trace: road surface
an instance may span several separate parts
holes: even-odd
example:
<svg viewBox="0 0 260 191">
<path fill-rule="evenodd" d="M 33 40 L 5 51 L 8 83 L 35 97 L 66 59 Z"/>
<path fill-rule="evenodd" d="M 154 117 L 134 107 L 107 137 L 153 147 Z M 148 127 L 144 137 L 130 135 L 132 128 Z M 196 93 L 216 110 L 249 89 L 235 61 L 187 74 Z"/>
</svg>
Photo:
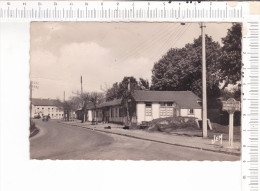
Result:
<svg viewBox="0 0 260 191">
<path fill-rule="evenodd" d="M 230 155 L 226 154 L 200 150 L 170 145 L 127 137 L 119 135 L 108 134 L 95 131 L 74 126 L 66 125 L 53 120 L 47 122 L 43 122 L 40 120 L 35 120 L 36 124 L 40 129 L 40 132 L 35 136 L 30 139 L 30 155 L 31 159 L 51 159 L 70 160 L 68 159 L 85 160 L 197 160 L 232 161 L 239 160 L 239 156 Z"/>
</svg>

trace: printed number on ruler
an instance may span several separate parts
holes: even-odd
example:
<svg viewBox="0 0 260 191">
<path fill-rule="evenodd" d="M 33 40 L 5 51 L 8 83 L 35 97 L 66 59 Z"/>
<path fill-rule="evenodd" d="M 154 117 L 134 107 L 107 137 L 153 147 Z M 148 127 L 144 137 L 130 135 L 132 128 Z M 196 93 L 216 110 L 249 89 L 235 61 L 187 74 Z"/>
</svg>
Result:
<svg viewBox="0 0 260 191">
<path fill-rule="evenodd" d="M 6 19 L 11 20 L 15 19 L 32 20 L 76 20 L 92 20 L 96 19 L 103 20 L 123 20 L 127 19 L 134 20 L 148 20 L 159 21 L 187 19 L 191 21 L 198 19 L 207 19 L 211 21 L 219 21 L 219 19 L 226 20 L 231 19 L 235 21 L 243 18 L 245 3 L 241 1 L 237 6 L 233 7 L 229 6 L 227 2 L 203 2 L 199 3 L 195 2 L 191 3 L 181 2 L 122 2 L 97 2 L 93 1 L 87 2 L 82 1 L 70 2 L 63 2 L 65 1 L 57 2 L 43 1 L 37 2 L 31 1 L 25 2 L 13 1 L 15 2 L 0 1 L 0 20 Z"/>
</svg>

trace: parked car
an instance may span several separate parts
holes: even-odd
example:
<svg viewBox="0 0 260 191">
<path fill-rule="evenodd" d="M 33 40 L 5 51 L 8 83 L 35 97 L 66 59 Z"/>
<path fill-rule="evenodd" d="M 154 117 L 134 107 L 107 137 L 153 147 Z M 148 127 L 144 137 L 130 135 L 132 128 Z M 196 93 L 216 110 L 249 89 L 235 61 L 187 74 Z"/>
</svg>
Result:
<svg viewBox="0 0 260 191">
<path fill-rule="evenodd" d="M 50 117 L 46 115 L 44 115 L 42 119 L 42 121 L 48 121 Z"/>
<path fill-rule="evenodd" d="M 40 115 L 36 115 L 35 114 L 34 119 L 40 119 L 42 117 Z"/>
</svg>

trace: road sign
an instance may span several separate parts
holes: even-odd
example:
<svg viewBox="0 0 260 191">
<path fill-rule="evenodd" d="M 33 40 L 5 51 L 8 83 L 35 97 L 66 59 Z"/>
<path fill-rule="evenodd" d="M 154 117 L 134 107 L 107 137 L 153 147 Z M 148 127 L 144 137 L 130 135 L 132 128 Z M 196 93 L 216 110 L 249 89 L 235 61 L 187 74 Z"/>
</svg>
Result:
<svg viewBox="0 0 260 191">
<path fill-rule="evenodd" d="M 230 98 L 226 101 L 223 101 L 223 108 L 222 108 L 223 110 L 228 112 L 229 113 L 234 113 L 236 111 L 240 111 L 240 101 L 236 101 L 234 98 Z"/>
<path fill-rule="evenodd" d="M 232 147 L 233 145 L 233 125 L 234 121 L 233 123 L 234 113 L 236 111 L 240 111 L 240 102 L 235 100 L 234 98 L 230 98 L 226 101 L 223 101 L 223 106 L 222 108 L 223 110 L 228 112 L 229 114 L 229 146 Z"/>
</svg>

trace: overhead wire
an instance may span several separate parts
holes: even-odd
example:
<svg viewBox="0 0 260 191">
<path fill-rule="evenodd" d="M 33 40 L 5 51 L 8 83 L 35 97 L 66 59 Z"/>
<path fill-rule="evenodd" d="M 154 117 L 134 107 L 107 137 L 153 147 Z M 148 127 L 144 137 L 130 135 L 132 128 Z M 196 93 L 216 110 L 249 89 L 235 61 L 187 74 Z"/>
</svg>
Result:
<svg viewBox="0 0 260 191">
<path fill-rule="evenodd" d="M 143 51 L 143 49 L 147 49 L 147 48 L 152 46 L 155 43 L 159 41 L 157 40 L 164 38 L 169 33 L 169 29 L 173 26 L 169 24 L 170 25 L 165 25 L 167 26 L 162 29 L 160 27 L 160 31 L 159 34 L 154 33 L 151 37 L 150 41 L 148 43 L 145 41 L 141 42 L 143 43 L 138 44 L 138 46 L 134 47 L 134 48 L 127 52 L 127 54 L 122 57 L 119 59 L 118 59 L 120 62 L 127 59 L 128 58 L 137 54 L 138 53 Z"/>
</svg>

